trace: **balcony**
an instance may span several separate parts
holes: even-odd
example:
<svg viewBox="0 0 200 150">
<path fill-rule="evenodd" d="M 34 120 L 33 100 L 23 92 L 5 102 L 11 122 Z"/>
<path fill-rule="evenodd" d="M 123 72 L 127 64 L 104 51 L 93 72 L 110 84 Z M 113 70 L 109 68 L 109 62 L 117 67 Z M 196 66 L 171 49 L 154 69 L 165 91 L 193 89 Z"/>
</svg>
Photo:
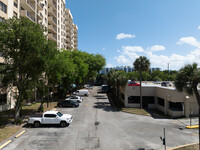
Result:
<svg viewBox="0 0 200 150">
<path fill-rule="evenodd" d="M 38 20 L 43 20 L 43 14 L 40 12 L 37 13 Z"/>
<path fill-rule="evenodd" d="M 50 32 L 57 33 L 57 28 L 56 27 L 52 25 L 48 25 L 48 29 Z"/>
<path fill-rule="evenodd" d="M 35 22 L 36 21 L 34 13 L 31 13 L 26 10 L 21 10 L 21 16 L 29 18 L 31 21 Z"/>
<path fill-rule="evenodd" d="M 57 10 L 57 5 L 55 1 L 53 0 L 48 0 L 48 6 L 53 8 L 53 9 Z"/>
<path fill-rule="evenodd" d="M 78 46 L 78 44 L 75 43 L 74 46 L 75 50 Z"/>
<path fill-rule="evenodd" d="M 41 4 L 39 0 L 37 0 L 37 9 L 41 11 L 42 9 L 43 11 L 43 4 Z"/>
<path fill-rule="evenodd" d="M 24 9 L 29 11 L 30 12 L 35 12 L 35 1 L 33 0 L 21 0 L 21 5 Z"/>
<path fill-rule="evenodd" d="M 49 33 L 48 36 L 49 40 L 57 42 L 57 35 L 55 34 Z"/>
<path fill-rule="evenodd" d="M 56 19 L 52 17 L 48 17 L 48 22 L 52 25 L 58 26 L 57 25 L 57 20 Z"/>
<path fill-rule="evenodd" d="M 49 8 L 48 9 L 48 13 L 49 15 L 54 17 L 57 18 L 56 11 L 51 7 Z"/>
</svg>

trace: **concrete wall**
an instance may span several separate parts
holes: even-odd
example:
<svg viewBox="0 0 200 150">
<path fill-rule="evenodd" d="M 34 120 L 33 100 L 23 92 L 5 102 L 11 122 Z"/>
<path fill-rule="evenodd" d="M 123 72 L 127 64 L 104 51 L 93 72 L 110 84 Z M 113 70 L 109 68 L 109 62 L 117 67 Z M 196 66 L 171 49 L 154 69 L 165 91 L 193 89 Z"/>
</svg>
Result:
<svg viewBox="0 0 200 150">
<path fill-rule="evenodd" d="M 153 86 L 155 85 L 149 86 L 150 85 L 146 86 L 145 85 L 143 86 L 142 87 L 142 96 L 154 96 L 155 98 L 155 104 L 148 104 L 148 108 L 151 109 L 155 109 L 155 108 L 163 112 L 168 115 L 172 116 L 173 117 L 177 117 L 185 115 L 187 117 L 189 117 L 190 113 L 191 110 L 194 113 L 191 115 L 198 115 L 198 104 L 195 96 L 190 96 L 185 92 L 178 92 L 175 88 L 171 87 Z M 140 96 L 140 87 L 138 86 L 126 86 L 124 90 L 125 90 L 125 107 L 140 107 L 140 104 L 138 104 L 128 103 L 128 97 L 131 96 Z M 184 104 L 183 111 L 174 111 L 169 109 L 169 102 L 179 102 Z M 158 97 L 164 99 L 164 107 L 158 104 Z"/>
</svg>

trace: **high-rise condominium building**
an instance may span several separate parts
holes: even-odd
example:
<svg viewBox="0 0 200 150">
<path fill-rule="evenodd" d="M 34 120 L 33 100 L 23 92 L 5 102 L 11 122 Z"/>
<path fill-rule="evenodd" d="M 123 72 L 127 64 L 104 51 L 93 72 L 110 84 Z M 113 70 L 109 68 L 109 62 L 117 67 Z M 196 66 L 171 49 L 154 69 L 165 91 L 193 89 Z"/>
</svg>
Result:
<svg viewBox="0 0 200 150">
<path fill-rule="evenodd" d="M 18 17 L 21 16 L 25 17 L 36 23 L 43 25 L 48 31 L 43 34 L 48 34 L 48 39 L 57 43 L 58 48 L 71 49 L 75 49 L 78 47 L 77 34 L 78 27 L 73 22 L 73 18 L 71 13 L 70 10 L 65 8 L 65 0 L 0 0 L 0 22 L 1 20 L 10 18 L 14 16 Z"/>
</svg>

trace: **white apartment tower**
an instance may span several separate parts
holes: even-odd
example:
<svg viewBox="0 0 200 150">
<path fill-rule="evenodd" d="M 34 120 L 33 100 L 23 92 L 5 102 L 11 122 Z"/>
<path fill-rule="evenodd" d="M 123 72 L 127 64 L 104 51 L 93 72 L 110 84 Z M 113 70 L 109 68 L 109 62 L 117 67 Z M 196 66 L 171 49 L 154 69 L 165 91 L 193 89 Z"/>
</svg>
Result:
<svg viewBox="0 0 200 150">
<path fill-rule="evenodd" d="M 73 22 L 73 18 L 71 13 L 70 10 L 65 8 L 65 0 L 0 0 L 0 22 L 4 19 L 12 18 L 14 16 L 18 16 L 16 17 L 22 16 L 27 18 L 36 23 L 43 25 L 48 31 L 44 34 L 48 35 L 48 39 L 57 43 L 58 48 L 71 49 L 77 48 L 77 42 L 78 44 L 77 37 L 77 32 L 78 28 Z"/>
</svg>

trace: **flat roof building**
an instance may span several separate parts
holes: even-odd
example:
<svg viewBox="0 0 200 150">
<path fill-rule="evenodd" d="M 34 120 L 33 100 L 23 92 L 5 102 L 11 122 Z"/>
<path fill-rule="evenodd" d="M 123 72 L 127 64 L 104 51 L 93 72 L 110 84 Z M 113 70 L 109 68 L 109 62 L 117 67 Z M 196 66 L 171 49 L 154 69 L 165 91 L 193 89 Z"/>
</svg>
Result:
<svg viewBox="0 0 200 150">
<path fill-rule="evenodd" d="M 143 107 L 144 108 L 153 109 L 157 109 L 161 111 L 165 114 L 174 117 L 179 117 L 184 116 L 189 117 L 190 113 L 191 111 L 193 115 L 198 115 L 198 104 L 195 96 L 191 96 L 189 95 L 185 92 L 179 92 L 173 87 L 164 87 L 160 85 L 146 84 L 142 84 Z M 121 88 L 121 95 L 123 95 L 120 100 L 124 103 L 125 107 L 132 107 L 139 108 L 140 106 L 140 87 L 138 86 L 126 86 L 123 88 Z"/>
</svg>

